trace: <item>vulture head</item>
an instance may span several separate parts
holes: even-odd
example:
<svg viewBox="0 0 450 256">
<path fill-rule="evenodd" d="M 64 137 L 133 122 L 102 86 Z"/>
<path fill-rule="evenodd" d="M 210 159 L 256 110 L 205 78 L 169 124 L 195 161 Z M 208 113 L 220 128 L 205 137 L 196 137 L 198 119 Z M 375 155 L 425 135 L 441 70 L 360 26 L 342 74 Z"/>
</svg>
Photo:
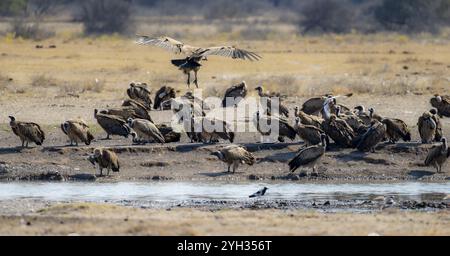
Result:
<svg viewBox="0 0 450 256">
<path fill-rule="evenodd" d="M 360 105 L 358 107 L 357 105 L 354 109 L 358 111 L 356 112 L 360 114 L 363 113 L 365 110 L 364 106 Z"/>
<path fill-rule="evenodd" d="M 14 122 L 16 120 L 15 117 L 11 116 L 9 116 L 11 122 Z"/>
<path fill-rule="evenodd" d="M 213 151 L 215 152 L 211 152 L 210 155 L 216 156 L 219 158 L 217 159 L 223 160 L 224 158 L 224 156 L 222 152 L 220 151 Z"/>
<path fill-rule="evenodd" d="M 429 112 L 433 115 L 437 115 L 438 113 L 437 109 L 436 108 L 432 108 Z"/>
</svg>

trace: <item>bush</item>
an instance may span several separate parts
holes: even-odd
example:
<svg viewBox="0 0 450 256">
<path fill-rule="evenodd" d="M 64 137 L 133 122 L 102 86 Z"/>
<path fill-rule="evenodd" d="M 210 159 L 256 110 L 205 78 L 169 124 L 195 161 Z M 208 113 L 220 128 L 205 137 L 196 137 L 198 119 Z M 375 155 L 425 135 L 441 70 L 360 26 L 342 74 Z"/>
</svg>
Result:
<svg viewBox="0 0 450 256">
<path fill-rule="evenodd" d="M 14 34 L 14 37 L 19 38 L 38 40 L 43 40 L 54 36 L 56 34 L 52 31 L 51 31 L 40 28 L 40 23 L 35 21 L 33 22 L 28 22 L 26 18 L 20 17 L 18 17 L 13 20 L 10 24 L 10 32 Z"/>
<path fill-rule="evenodd" d="M 1 0 L 0 3 L 0 15 L 5 16 L 11 16 L 15 15 L 22 14 L 26 11 L 27 5 L 28 0 Z"/>
<path fill-rule="evenodd" d="M 316 1 L 310 1 L 305 4 L 301 9 L 301 13 L 303 17 L 300 22 L 300 25 L 302 29 L 302 33 L 307 33 L 311 31 L 315 31 L 329 33 L 343 33 L 347 32 L 351 30 L 351 25 L 353 14 L 347 7 L 347 3 L 345 1 L 333 0 L 318 0 Z"/>
<path fill-rule="evenodd" d="M 81 16 L 80 18 L 84 26 L 84 32 L 87 34 L 110 34 L 117 33 L 124 34 L 130 32 L 132 23 L 131 18 L 131 0 L 84 0 L 81 5 Z"/>
</svg>

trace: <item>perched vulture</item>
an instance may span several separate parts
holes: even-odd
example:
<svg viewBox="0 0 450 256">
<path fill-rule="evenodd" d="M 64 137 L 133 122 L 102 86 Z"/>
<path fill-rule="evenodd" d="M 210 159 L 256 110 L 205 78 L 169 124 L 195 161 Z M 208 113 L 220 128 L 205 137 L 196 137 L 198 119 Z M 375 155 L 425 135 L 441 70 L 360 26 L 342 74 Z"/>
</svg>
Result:
<svg viewBox="0 0 450 256">
<path fill-rule="evenodd" d="M 432 117 L 436 124 L 436 128 L 435 139 L 436 142 L 440 142 L 443 137 L 443 133 L 442 126 L 440 119 L 438 115 L 438 113 L 437 109 L 434 108 L 430 110 L 430 112 L 432 115 Z"/>
<path fill-rule="evenodd" d="M 330 113 L 329 103 L 333 99 L 328 99 L 325 104 L 322 112 L 325 120 L 322 125 L 322 128 L 327 135 L 334 141 L 336 145 L 343 147 L 354 147 L 354 140 L 356 136 L 352 128 L 343 120 L 339 118 L 335 115 Z"/>
<path fill-rule="evenodd" d="M 147 88 L 147 84 L 143 83 L 131 83 L 129 88 L 127 90 L 127 95 L 128 95 L 130 99 L 136 100 L 140 102 L 145 105 L 146 108 L 150 110 L 152 106 L 151 93 Z"/>
<path fill-rule="evenodd" d="M 358 150 L 363 152 L 370 151 L 374 154 L 376 146 L 381 142 L 382 142 L 386 135 L 386 129 L 385 125 L 377 120 L 373 120 L 371 125 L 368 129 L 366 133 L 364 133 L 358 141 L 357 148 Z"/>
<path fill-rule="evenodd" d="M 125 120 L 128 120 L 128 118 L 141 119 L 145 119 L 153 122 L 153 121 L 148 111 L 143 111 L 132 106 L 124 107 L 123 106 L 119 108 L 112 108 L 104 110 L 100 110 L 101 115 L 102 114 L 113 115 L 118 116 Z"/>
<path fill-rule="evenodd" d="M 302 166 L 307 166 L 312 167 L 314 173 L 316 173 L 315 166 L 318 160 L 325 154 L 327 145 L 326 142 L 326 135 L 322 134 L 321 136 L 321 140 L 322 144 L 315 145 L 300 149 L 296 156 L 288 163 L 291 172 L 293 172 Z"/>
<path fill-rule="evenodd" d="M 428 166 L 433 165 L 436 169 L 439 174 L 442 170 L 442 166 L 447 160 L 450 156 L 450 148 L 448 147 L 448 143 L 446 138 L 445 137 L 441 139 L 442 144 L 440 145 L 433 146 L 430 150 L 425 161 L 425 165 Z"/>
<path fill-rule="evenodd" d="M 128 121 L 128 126 L 134 130 L 138 136 L 138 140 L 145 142 L 151 139 L 157 142 L 161 143 L 165 143 L 165 141 L 164 137 L 156 126 L 151 122 L 147 120 L 143 119 L 134 119 L 130 118 L 126 121 Z"/>
<path fill-rule="evenodd" d="M 69 120 L 61 124 L 61 128 L 64 133 L 69 137 L 70 141 L 70 145 L 72 146 L 74 142 L 77 147 L 78 143 L 82 142 L 88 145 L 94 140 L 94 136 L 90 133 L 89 128 L 85 121 L 81 120 Z"/>
<path fill-rule="evenodd" d="M 233 103 L 232 107 L 236 106 L 239 102 L 247 96 L 247 86 L 245 81 L 242 82 L 227 89 L 224 96 L 222 103 L 222 107 L 228 107 L 232 106 L 227 104 Z"/>
<path fill-rule="evenodd" d="M 19 137 L 22 143 L 22 147 L 28 147 L 29 142 L 33 142 L 37 145 L 42 145 L 42 144 L 45 139 L 45 134 L 44 132 L 38 124 L 30 122 L 20 122 L 16 121 L 15 117 L 11 116 L 9 116 L 10 120 L 10 126 L 14 134 Z"/>
<path fill-rule="evenodd" d="M 362 121 L 364 125 L 369 126 L 371 125 L 371 122 L 372 120 L 369 113 L 366 113 L 364 106 L 361 105 L 354 108 L 355 109 L 355 113 L 358 118 Z"/>
<path fill-rule="evenodd" d="M 140 45 L 151 45 L 156 46 L 177 54 L 184 55 L 185 59 L 175 59 L 170 62 L 177 67 L 187 75 L 187 84 L 190 88 L 190 76 L 193 71 L 195 77 L 193 82 L 198 89 L 198 83 L 197 74 L 201 67 L 200 62 L 207 59 L 208 56 L 215 55 L 232 58 L 233 59 L 238 59 L 254 61 L 261 59 L 261 56 L 255 53 L 237 48 L 233 46 L 224 46 L 204 48 L 191 46 L 176 40 L 169 37 L 165 37 L 151 38 L 147 36 L 138 36 L 136 43 Z"/>
<path fill-rule="evenodd" d="M 305 125 L 310 125 L 314 126 L 318 128 L 321 128 L 324 120 L 322 118 L 315 115 L 309 115 L 302 111 L 301 110 L 300 112 L 298 107 L 295 107 L 295 116 L 299 118 L 301 123 Z"/>
<path fill-rule="evenodd" d="M 167 106 L 163 106 L 163 104 L 162 103 L 167 101 L 173 98 L 176 98 L 176 93 L 174 88 L 167 86 L 163 86 L 156 92 L 155 96 L 153 109 L 157 109 L 166 110 L 170 109 L 170 105 L 168 109 Z"/>
<path fill-rule="evenodd" d="M 127 138 L 131 131 L 125 120 L 118 116 L 99 113 L 97 109 L 95 109 L 94 114 L 94 116 L 99 124 L 107 134 L 107 135 L 106 139 L 110 139 L 110 135 L 117 135 L 122 136 Z"/>
<path fill-rule="evenodd" d="M 408 127 L 405 122 L 399 119 L 389 118 L 385 118 L 381 121 L 386 125 L 387 130 L 386 135 L 387 133 L 387 137 L 390 142 L 395 144 L 400 138 L 406 142 L 411 141 L 411 133 Z"/>
<path fill-rule="evenodd" d="M 422 143 L 426 144 L 431 143 L 432 143 L 435 137 L 437 128 L 437 125 L 433 116 L 430 112 L 424 112 L 423 115 L 419 117 L 417 125 L 418 125 L 419 134 L 421 138 Z"/>
<path fill-rule="evenodd" d="M 270 116 L 274 114 L 273 112 L 272 114 L 272 98 L 278 98 L 279 105 L 278 106 L 278 111 L 280 116 L 283 115 L 286 117 L 289 117 L 289 111 L 287 107 L 283 104 L 282 105 L 281 98 L 279 97 L 275 97 L 267 95 L 269 94 L 264 93 L 263 89 L 261 86 L 254 89 L 257 90 L 258 94 L 260 97 L 261 102 L 261 106 L 267 106 L 267 109 L 266 114 Z"/>
<path fill-rule="evenodd" d="M 211 153 L 211 155 L 214 155 L 218 157 L 218 159 L 226 163 L 228 167 L 228 172 L 230 172 L 230 167 L 233 166 L 233 172 L 234 174 L 240 164 L 246 164 L 251 166 L 251 165 L 255 164 L 256 161 L 254 155 L 246 150 L 245 148 L 237 145 L 232 145 L 225 147 L 222 149 Z"/>
</svg>

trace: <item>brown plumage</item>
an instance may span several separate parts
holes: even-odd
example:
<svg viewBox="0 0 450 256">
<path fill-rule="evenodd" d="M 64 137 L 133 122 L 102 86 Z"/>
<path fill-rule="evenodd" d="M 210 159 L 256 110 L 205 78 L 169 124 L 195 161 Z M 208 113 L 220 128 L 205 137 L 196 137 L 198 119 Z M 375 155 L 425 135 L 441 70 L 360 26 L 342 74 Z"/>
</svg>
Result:
<svg viewBox="0 0 450 256">
<path fill-rule="evenodd" d="M 385 125 L 377 120 L 373 120 L 371 125 L 367 132 L 362 135 L 358 142 L 357 147 L 358 150 L 363 152 L 370 151 L 374 153 L 375 151 L 376 146 L 381 142 L 382 142 L 386 135 L 386 129 Z"/>
<path fill-rule="evenodd" d="M 187 100 L 203 109 L 204 110 L 211 110 L 211 108 L 204 100 L 200 98 L 195 96 L 192 92 L 188 91 L 181 97 L 185 100 Z"/>
<path fill-rule="evenodd" d="M 107 134 L 107 135 L 106 139 L 110 139 L 110 135 L 117 135 L 122 136 L 127 138 L 130 133 L 130 129 L 127 124 L 125 120 L 118 116 L 99 113 L 97 109 L 95 109 L 94 112 L 94 116 L 99 124 Z"/>
<path fill-rule="evenodd" d="M 134 119 L 130 118 L 126 121 L 128 121 L 128 126 L 134 130 L 138 136 L 139 140 L 144 142 L 146 141 L 153 140 L 160 143 L 165 143 L 165 141 L 164 137 L 154 123 L 144 119 Z"/>
<path fill-rule="evenodd" d="M 297 133 L 297 131 L 289 124 L 288 120 L 283 118 L 279 118 L 274 116 L 261 115 L 259 111 L 258 111 L 254 120 L 254 123 L 257 129 L 260 133 L 261 135 L 266 136 L 271 136 L 275 131 L 270 130 L 269 128 L 271 128 L 273 122 L 274 124 L 278 122 L 278 134 L 277 134 L 279 142 L 284 142 L 284 137 L 288 137 L 291 140 L 295 140 Z M 268 126 L 265 128 L 269 129 L 269 130 L 265 130 L 264 126 Z M 260 125 L 263 124 L 263 126 Z"/>
<path fill-rule="evenodd" d="M 430 114 L 432 114 L 432 117 L 435 123 L 436 123 L 436 127 L 435 140 L 437 142 L 441 141 L 441 140 L 443 137 L 443 131 L 442 124 L 438 115 L 438 113 L 437 109 L 434 108 L 430 110 Z"/>
<path fill-rule="evenodd" d="M 299 109 L 296 105 L 295 110 L 295 116 L 299 118 L 301 123 L 306 125 L 310 125 L 314 126 L 318 128 L 321 128 L 323 121 L 324 121 L 323 118 L 319 117 L 315 115 L 309 115 L 302 111 L 299 111 Z"/>
<path fill-rule="evenodd" d="M 260 97 L 261 105 L 265 107 L 267 107 L 266 114 L 270 116 L 274 114 L 272 110 L 272 99 L 277 97 L 278 101 L 278 113 L 280 116 L 283 115 L 287 117 L 289 117 L 289 110 L 282 102 L 280 97 L 275 96 L 275 97 L 268 94 L 263 91 L 264 90 L 261 86 L 254 89 L 257 90 L 258 94 Z"/>
<path fill-rule="evenodd" d="M 73 145 L 74 141 L 76 146 L 78 146 L 78 143 L 82 142 L 88 145 L 94 140 L 94 136 L 90 133 L 89 128 L 85 121 L 81 120 L 69 120 L 61 124 L 61 128 L 64 133 L 69 137 L 70 141 L 70 145 Z"/>
<path fill-rule="evenodd" d="M 107 169 L 107 175 L 109 176 L 110 171 L 117 172 L 121 171 L 120 170 L 120 165 L 118 157 L 113 151 L 101 148 L 96 148 L 93 152 L 88 158 L 88 159 L 94 166 L 100 170 L 100 176 L 103 176 L 103 169 Z"/>
<path fill-rule="evenodd" d="M 143 83 L 131 83 L 129 88 L 127 90 L 127 94 L 130 98 L 131 99 L 141 102 L 146 108 L 150 110 L 152 106 L 151 92 L 147 89 L 147 84 Z"/>
<path fill-rule="evenodd" d="M 325 133 L 334 141 L 336 145 L 343 147 L 354 147 L 354 140 L 356 135 L 351 127 L 343 120 L 339 118 L 334 114 L 330 114 L 330 110 L 329 105 L 334 99 L 330 98 L 326 100 L 326 101 L 323 107 L 322 114 L 325 120 L 322 124 L 322 128 Z"/>
<path fill-rule="evenodd" d="M 405 122 L 399 119 L 389 118 L 383 118 L 381 122 L 385 124 L 387 130 L 386 135 L 387 133 L 387 138 L 391 143 L 395 143 L 400 139 L 404 140 L 406 142 L 411 141 L 411 133 L 408 127 Z"/>
<path fill-rule="evenodd" d="M 424 112 L 423 115 L 419 117 L 417 125 L 418 125 L 418 128 L 422 143 L 427 144 L 432 142 L 433 141 L 436 134 L 437 125 L 434 119 L 433 120 L 433 115 L 429 112 Z"/>
<path fill-rule="evenodd" d="M 219 139 L 228 140 L 232 143 L 234 143 L 235 133 L 231 131 L 229 124 L 224 121 L 215 118 L 201 117 L 195 117 L 194 122 L 195 130 L 196 134 L 202 142 L 207 143 L 214 143 L 219 141 Z"/>
<path fill-rule="evenodd" d="M 445 137 L 441 139 L 442 144 L 434 146 L 430 149 L 424 164 L 427 166 L 431 165 L 435 167 L 437 172 L 439 173 L 442 171 L 442 167 L 447 160 L 450 156 L 450 148 L 448 147 L 448 143 L 446 138 Z"/>
<path fill-rule="evenodd" d="M 139 119 L 145 119 L 150 121 L 153 122 L 153 121 L 148 111 L 142 111 L 142 109 L 137 109 L 132 106 L 122 107 L 124 106 L 117 108 L 111 108 L 103 110 L 100 110 L 100 113 L 109 115 L 113 115 L 118 116 L 125 120 L 128 120 L 128 118 Z"/>
<path fill-rule="evenodd" d="M 42 145 L 45 139 L 45 134 L 44 132 L 38 124 L 30 122 L 20 122 L 16 121 L 15 117 L 11 116 L 9 116 L 10 120 L 10 126 L 14 134 L 19 137 L 22 143 L 22 147 L 28 147 L 29 142 L 33 142 L 37 145 Z"/>
<path fill-rule="evenodd" d="M 322 130 L 320 129 L 315 126 L 309 125 L 305 125 L 300 123 L 300 120 L 297 116 L 296 121 L 296 123 L 294 127 L 298 134 L 300 138 L 304 141 L 306 146 L 316 145 L 321 143 L 321 135 L 326 133 Z"/>
<path fill-rule="evenodd" d="M 156 124 L 156 126 L 163 136 L 166 144 L 167 143 L 179 142 L 181 138 L 181 134 L 177 132 L 175 132 L 173 128 L 164 124 Z"/>
<path fill-rule="evenodd" d="M 163 103 L 173 98 L 176 98 L 176 93 L 175 89 L 169 86 L 163 86 L 155 93 L 154 104 L 153 109 L 157 109 L 166 110 L 170 109 L 170 105 L 168 109 L 167 106 L 163 106 L 162 102 Z"/>
<path fill-rule="evenodd" d="M 210 155 L 214 155 L 218 157 L 218 159 L 226 163 L 228 167 L 228 172 L 230 172 L 230 167 L 233 166 L 233 173 L 235 173 L 240 164 L 246 164 L 251 166 L 251 165 L 255 164 L 256 161 L 254 155 L 246 150 L 245 148 L 237 145 L 230 145 L 218 151 L 210 153 L 212 154 Z"/>
<path fill-rule="evenodd" d="M 222 107 L 226 107 L 235 106 L 243 99 L 247 96 L 248 91 L 247 86 L 245 81 L 242 82 L 227 89 L 225 93 L 224 97 L 222 101 Z"/>
<path fill-rule="evenodd" d="M 314 173 L 316 173 L 315 166 L 318 160 L 325 154 L 327 145 L 326 142 L 326 137 L 323 133 L 321 136 L 321 140 L 322 144 L 315 145 L 300 149 L 296 156 L 288 163 L 291 172 L 293 172 L 299 168 L 303 166 L 307 166 L 312 167 Z"/>
<path fill-rule="evenodd" d="M 308 99 L 307 101 L 303 103 L 301 111 L 309 115 L 319 115 L 323 107 L 323 105 L 326 103 L 327 99 L 329 103 L 329 107 L 332 114 L 336 112 L 335 106 L 341 106 L 341 110 L 344 112 L 350 111 L 351 110 L 347 107 L 341 104 L 337 104 L 337 98 L 341 98 L 343 97 L 347 98 L 352 96 L 353 94 L 334 96 L 330 94 L 329 94 L 318 97 L 316 97 Z M 328 100 L 329 99 L 333 99 L 332 100 Z"/>
<path fill-rule="evenodd" d="M 186 56 L 186 58 L 173 60 L 171 62 L 188 76 L 187 79 L 187 85 L 190 86 L 190 76 L 191 72 L 194 72 L 195 77 L 193 82 L 198 89 L 198 81 L 197 74 L 201 67 L 200 62 L 204 60 L 209 56 L 214 55 L 233 58 L 231 59 L 238 59 L 254 61 L 261 59 L 261 56 L 255 53 L 237 48 L 233 46 L 225 46 L 204 48 L 200 47 L 196 47 L 188 45 L 169 37 L 165 37 L 151 38 L 147 36 L 139 36 L 136 42 L 141 45 L 151 45 L 159 47 L 172 52 L 175 54 L 180 54 Z"/>
<path fill-rule="evenodd" d="M 371 120 L 375 119 L 379 121 L 380 122 L 382 122 L 383 118 L 384 117 L 379 116 L 381 115 L 376 114 L 374 108 L 370 108 L 369 111 L 369 116 Z"/>
<path fill-rule="evenodd" d="M 372 122 L 371 122 L 372 120 L 370 116 L 370 113 L 366 113 L 364 106 L 360 105 L 360 106 L 355 107 L 355 115 L 362 121 L 364 125 L 369 126 L 370 126 Z"/>
<path fill-rule="evenodd" d="M 446 117 L 450 117 L 450 95 L 435 95 L 434 97 L 430 99 L 430 103 L 433 107 L 437 109 L 438 111 L 439 116 L 441 117 L 445 116 Z"/>
<path fill-rule="evenodd" d="M 350 111 L 351 112 L 342 112 L 342 108 L 339 104 L 336 108 L 336 116 L 347 123 L 353 130 L 355 134 L 360 134 L 360 135 L 366 132 L 368 128 L 368 127 L 364 125 L 364 123 L 357 115 Z"/>
<path fill-rule="evenodd" d="M 133 107 L 136 111 L 140 113 L 142 112 L 144 113 L 149 111 L 152 109 L 147 108 L 142 102 L 135 100 L 131 99 L 127 99 L 122 102 L 122 106 L 127 107 Z"/>
</svg>

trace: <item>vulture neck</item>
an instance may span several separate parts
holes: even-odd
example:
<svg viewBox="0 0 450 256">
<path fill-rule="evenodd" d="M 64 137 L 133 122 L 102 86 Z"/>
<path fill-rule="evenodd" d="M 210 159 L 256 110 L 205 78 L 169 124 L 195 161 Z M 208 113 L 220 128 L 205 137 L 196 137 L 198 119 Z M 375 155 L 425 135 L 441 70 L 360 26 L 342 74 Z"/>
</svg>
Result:
<svg viewBox="0 0 450 256">
<path fill-rule="evenodd" d="M 322 112 L 322 114 L 325 120 L 329 120 L 331 116 L 329 104 L 327 104 L 323 107 Z"/>
</svg>

